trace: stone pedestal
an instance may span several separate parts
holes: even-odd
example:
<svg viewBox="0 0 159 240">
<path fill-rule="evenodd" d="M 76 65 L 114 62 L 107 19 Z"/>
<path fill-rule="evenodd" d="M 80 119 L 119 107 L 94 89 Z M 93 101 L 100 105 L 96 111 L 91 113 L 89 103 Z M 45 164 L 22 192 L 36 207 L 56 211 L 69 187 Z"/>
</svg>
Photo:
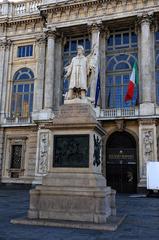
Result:
<svg viewBox="0 0 159 240">
<path fill-rule="evenodd" d="M 106 185 L 106 180 L 101 173 L 101 156 L 102 138 L 105 134 L 104 130 L 96 120 L 95 113 L 90 105 L 86 103 L 72 103 L 64 105 L 60 108 L 59 114 L 54 118 L 52 123 L 44 124 L 43 127 L 52 136 L 49 141 L 48 154 L 48 174 L 43 177 L 42 184 L 30 192 L 30 205 L 28 213 L 28 218 L 30 219 L 67 221 L 84 222 L 102 224 L 106 223 L 109 216 L 116 214 L 115 201 L 115 191 Z"/>
</svg>

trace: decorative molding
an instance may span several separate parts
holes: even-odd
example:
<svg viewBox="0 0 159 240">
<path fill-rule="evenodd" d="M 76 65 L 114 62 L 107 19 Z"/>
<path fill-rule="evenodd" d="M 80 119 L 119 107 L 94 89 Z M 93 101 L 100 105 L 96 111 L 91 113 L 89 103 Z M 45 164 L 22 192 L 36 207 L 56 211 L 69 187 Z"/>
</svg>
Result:
<svg viewBox="0 0 159 240">
<path fill-rule="evenodd" d="M 46 35 L 44 32 L 43 34 L 36 36 L 36 43 L 40 45 L 42 44 L 42 45 L 46 43 Z"/>
<path fill-rule="evenodd" d="M 140 119 L 138 120 L 139 124 L 140 125 L 157 125 L 157 120 L 155 119 Z"/>
<path fill-rule="evenodd" d="M 150 24 L 151 28 L 152 26 L 155 22 L 154 13 L 152 12 L 143 12 L 145 13 L 141 13 L 137 15 L 136 28 L 142 27 L 140 26 L 144 23 Z"/>
<path fill-rule="evenodd" d="M 38 173 L 41 174 L 46 174 L 48 170 L 48 149 L 49 145 L 48 147 L 49 142 L 48 144 L 49 138 L 49 134 L 47 133 L 42 133 L 40 134 L 39 145 L 39 154 L 38 169 Z"/>
<path fill-rule="evenodd" d="M 125 123 L 124 120 L 117 120 L 115 121 L 118 131 L 124 131 L 125 127 Z"/>
<path fill-rule="evenodd" d="M 154 160 L 153 157 L 154 153 L 153 155 L 154 147 L 154 142 L 153 129 L 145 129 L 142 131 L 142 135 L 143 149 L 143 166 L 142 175 L 146 176 L 146 165 L 148 161 L 150 161 Z"/>
<path fill-rule="evenodd" d="M 1 39 L 0 42 L 0 47 L 3 48 L 9 48 L 11 46 L 12 42 L 10 39 L 9 39 L 3 38 L 5 39 Z"/>
<path fill-rule="evenodd" d="M 94 157 L 93 165 L 97 167 L 101 164 L 101 153 L 102 143 L 102 139 L 101 139 L 96 135 L 94 134 L 93 138 L 94 136 L 94 148 L 93 159 Z"/>
<path fill-rule="evenodd" d="M 47 38 L 54 38 L 58 35 L 57 34 L 56 28 L 49 26 L 47 28 L 43 28 L 43 32 L 46 34 Z"/>
</svg>

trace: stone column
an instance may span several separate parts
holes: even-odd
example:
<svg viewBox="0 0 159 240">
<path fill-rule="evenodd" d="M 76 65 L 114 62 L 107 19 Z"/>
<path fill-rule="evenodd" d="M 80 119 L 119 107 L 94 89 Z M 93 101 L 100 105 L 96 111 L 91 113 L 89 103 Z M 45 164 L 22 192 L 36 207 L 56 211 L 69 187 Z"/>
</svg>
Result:
<svg viewBox="0 0 159 240">
<path fill-rule="evenodd" d="M 96 87 L 98 74 L 99 68 L 99 63 L 100 65 L 99 58 L 99 53 L 100 37 L 100 33 L 101 23 L 92 23 L 88 25 L 90 29 L 91 35 L 91 44 L 92 50 L 94 49 L 93 57 L 93 61 L 95 68 L 95 74 L 92 76 L 90 84 L 90 96 L 92 100 L 93 103 L 95 100 Z"/>
<path fill-rule="evenodd" d="M 4 135 L 4 129 L 2 128 L 0 128 L 0 178 L 1 180 L 2 172 L 2 165 L 3 153 L 3 149 Z"/>
<path fill-rule="evenodd" d="M 106 95 L 106 52 L 107 44 L 107 40 L 109 37 L 109 32 L 108 28 L 103 28 L 101 29 L 100 40 L 100 73 L 101 89 L 101 108 L 104 109 L 106 108 L 106 100 L 107 102 Z"/>
<path fill-rule="evenodd" d="M 45 84 L 44 104 L 44 109 L 47 110 L 52 111 L 53 106 L 54 90 L 55 70 L 54 72 L 55 66 L 55 37 L 56 33 L 55 29 L 48 28 L 46 32 L 48 37 L 47 50 L 46 67 Z"/>
<path fill-rule="evenodd" d="M 63 76 L 62 78 L 63 71 L 63 67 L 62 52 L 63 40 L 61 36 L 58 36 L 57 41 L 56 39 L 55 50 L 55 77 L 54 94 L 54 101 L 53 106 L 55 110 L 58 110 L 59 106 L 62 104 L 62 100 L 63 84 Z"/>
<path fill-rule="evenodd" d="M 0 65 L 0 74 L 1 72 L 0 77 L 0 97 L 1 95 L 0 100 L 0 114 L 2 110 L 2 93 L 3 79 L 4 68 L 5 54 L 5 42 L 2 40 L 0 40 L 0 60 L 1 58 Z"/>
<path fill-rule="evenodd" d="M 147 174 L 146 176 L 147 162 L 150 161 L 157 161 L 157 134 L 156 121 L 154 120 L 145 119 L 139 121 L 139 182 L 138 187 L 146 187 L 146 182 Z"/>
<path fill-rule="evenodd" d="M 146 14 L 143 15 L 139 17 L 139 22 L 141 26 L 141 30 L 140 35 L 141 33 L 140 40 L 140 49 L 139 54 L 140 52 L 140 80 L 142 84 L 142 86 L 140 90 L 141 97 L 141 101 L 140 110 L 141 115 L 149 115 L 154 114 L 154 106 L 152 94 L 153 83 L 152 85 L 153 79 L 152 75 L 153 63 L 153 53 L 151 50 L 152 41 L 151 35 L 151 31 L 152 15 Z"/>
<path fill-rule="evenodd" d="M 2 117 L 1 119 L 3 122 L 2 118 L 3 119 L 6 107 L 7 88 L 8 78 L 8 74 L 9 60 L 10 50 L 11 42 L 10 40 L 6 40 L 4 41 L 3 42 L 4 46 L 2 47 L 4 48 L 2 52 L 2 57 L 4 58 L 0 61 L 2 61 L 0 65 L 1 65 L 1 69 L 3 68 L 1 75 L 2 90 L 0 91 L 2 91 L 1 98 L 1 111 Z"/>
<path fill-rule="evenodd" d="M 33 113 L 33 120 L 37 120 L 41 118 L 41 112 L 44 106 L 44 88 L 45 72 L 45 68 L 46 50 L 46 38 L 45 34 L 42 35 L 37 37 L 36 48 L 37 57 L 36 78 L 34 84 L 34 94 Z"/>
</svg>

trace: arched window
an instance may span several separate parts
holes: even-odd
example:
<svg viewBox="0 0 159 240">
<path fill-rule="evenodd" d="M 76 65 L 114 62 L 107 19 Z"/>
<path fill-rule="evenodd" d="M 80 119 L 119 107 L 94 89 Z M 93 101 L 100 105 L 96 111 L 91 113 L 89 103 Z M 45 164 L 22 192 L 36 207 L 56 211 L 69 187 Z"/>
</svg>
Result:
<svg viewBox="0 0 159 240">
<path fill-rule="evenodd" d="M 123 108 L 128 107 L 135 106 L 137 101 L 137 88 L 135 89 L 135 93 L 133 98 L 131 101 L 125 102 L 124 98 L 126 94 L 129 81 L 133 66 L 133 65 L 137 60 L 137 37 L 134 32 L 130 29 L 126 29 L 122 31 L 113 31 L 110 36 L 107 42 L 107 50 L 106 54 L 107 58 L 106 60 L 107 64 L 106 71 L 106 102 L 107 108 Z"/>
<path fill-rule="evenodd" d="M 27 68 L 22 68 L 15 73 L 13 79 L 13 87 L 12 96 L 11 109 L 12 113 L 16 113 L 19 116 L 29 116 L 29 113 L 32 112 L 33 104 L 33 100 L 34 82 L 34 76 L 33 71 Z"/>
</svg>

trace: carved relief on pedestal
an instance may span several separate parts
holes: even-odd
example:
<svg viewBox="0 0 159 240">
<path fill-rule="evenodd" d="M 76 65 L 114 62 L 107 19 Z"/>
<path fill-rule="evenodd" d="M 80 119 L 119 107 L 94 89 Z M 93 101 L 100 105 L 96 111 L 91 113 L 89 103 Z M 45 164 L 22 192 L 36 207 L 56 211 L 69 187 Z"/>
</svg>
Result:
<svg viewBox="0 0 159 240">
<path fill-rule="evenodd" d="M 101 143 L 102 141 L 99 137 L 94 134 L 94 150 L 93 157 L 94 161 L 93 159 L 93 165 L 98 167 L 101 163 Z"/>
<path fill-rule="evenodd" d="M 41 174 L 46 174 L 48 170 L 48 143 L 49 137 L 48 133 L 41 133 L 39 141 L 39 154 L 38 169 L 38 173 Z"/>
<path fill-rule="evenodd" d="M 144 160 L 143 167 L 143 175 L 146 175 L 146 165 L 147 161 L 153 160 L 153 131 L 148 129 L 149 130 L 144 130 L 143 133 L 143 159 Z"/>
</svg>

